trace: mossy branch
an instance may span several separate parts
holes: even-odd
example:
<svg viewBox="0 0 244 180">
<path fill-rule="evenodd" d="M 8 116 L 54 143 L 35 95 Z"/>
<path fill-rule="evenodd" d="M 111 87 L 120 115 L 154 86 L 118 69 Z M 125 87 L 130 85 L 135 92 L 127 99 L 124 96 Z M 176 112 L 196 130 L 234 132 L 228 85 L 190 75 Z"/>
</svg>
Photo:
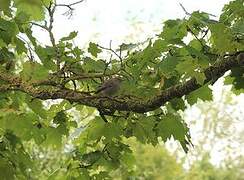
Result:
<svg viewBox="0 0 244 180">
<path fill-rule="evenodd" d="M 52 99 L 64 99 L 73 102 L 79 103 L 79 104 L 97 108 L 100 109 L 105 109 L 113 111 L 117 110 L 122 111 L 130 111 L 139 113 L 143 113 L 154 110 L 165 104 L 167 102 L 175 98 L 179 98 L 192 92 L 197 89 L 203 85 L 198 84 L 195 78 L 193 78 L 184 83 L 178 84 L 171 87 L 163 91 L 159 94 L 148 100 L 138 100 L 126 98 L 122 96 L 112 98 L 110 97 L 103 97 L 96 95 L 90 94 L 86 92 L 81 92 L 65 88 L 60 88 L 44 89 L 34 83 L 26 82 L 20 78 L 7 73 L 0 70 L 0 79 L 4 82 L 0 86 L 0 92 L 13 91 L 21 91 L 30 95 L 35 98 L 38 98 L 43 100 Z M 235 55 L 229 56 L 222 59 L 211 66 L 204 71 L 206 77 L 205 84 L 211 81 L 219 78 L 226 72 L 231 69 L 235 67 L 239 67 L 244 65 L 244 53 L 236 53 Z"/>
</svg>

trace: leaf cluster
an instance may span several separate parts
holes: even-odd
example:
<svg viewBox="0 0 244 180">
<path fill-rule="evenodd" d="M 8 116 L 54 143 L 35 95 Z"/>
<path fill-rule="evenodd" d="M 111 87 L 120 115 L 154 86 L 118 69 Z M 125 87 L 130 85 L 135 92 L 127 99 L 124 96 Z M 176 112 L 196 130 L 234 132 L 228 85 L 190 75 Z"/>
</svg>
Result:
<svg viewBox="0 0 244 180">
<path fill-rule="evenodd" d="M 243 1 L 239 0 L 233 1 L 225 6 L 219 20 L 215 21 L 210 18 L 209 14 L 196 11 L 183 19 L 169 20 L 165 22 L 159 35 L 140 45 L 127 46 L 123 44 L 117 49 L 113 49 L 111 43 L 109 47 L 104 47 L 91 41 L 88 47 L 81 49 L 72 42 L 79 32 L 73 31 L 67 36 L 57 40 L 53 33 L 54 11 L 62 5 L 50 0 L 0 0 L 0 100 L 1 147 L 0 154 L 1 162 L 0 169 L 7 172 L 7 178 L 28 177 L 34 170 L 31 165 L 31 159 L 24 149 L 23 142 L 32 141 L 40 146 L 61 149 L 70 143 L 68 162 L 59 169 L 66 170 L 66 178 L 87 179 L 109 179 L 109 173 L 122 165 L 133 169 L 133 158 L 130 147 L 125 140 L 134 137 L 142 143 L 156 145 L 161 141 L 165 142 L 172 137 L 179 142 L 186 153 L 191 145 L 190 131 L 179 112 L 185 109 L 188 104 L 193 105 L 199 100 L 212 100 L 212 93 L 209 85 L 214 83 L 217 79 L 223 76 L 226 71 L 231 70 L 230 74 L 226 77 L 226 84 L 232 84 L 234 92 L 243 93 L 243 69 L 244 59 L 243 52 L 244 48 L 243 37 L 244 32 L 243 9 Z M 118 76 L 123 79 L 122 87 L 115 97 L 103 97 L 94 93 L 101 83 L 110 78 Z M 47 32 L 51 45 L 41 44 L 33 34 L 32 29 L 34 25 Z M 58 169 L 50 177 L 55 177 L 59 173 Z M 65 6 L 69 8 L 76 3 Z"/>
</svg>

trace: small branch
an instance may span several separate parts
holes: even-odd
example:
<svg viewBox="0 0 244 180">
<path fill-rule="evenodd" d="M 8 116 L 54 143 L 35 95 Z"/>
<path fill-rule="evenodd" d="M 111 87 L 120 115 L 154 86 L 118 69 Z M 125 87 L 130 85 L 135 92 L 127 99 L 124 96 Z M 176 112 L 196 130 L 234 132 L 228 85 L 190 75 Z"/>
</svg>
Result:
<svg viewBox="0 0 244 180">
<path fill-rule="evenodd" d="M 185 13 L 187 15 L 191 16 L 191 13 L 188 12 L 182 4 L 183 3 L 179 3 L 179 4 Z"/>
<path fill-rule="evenodd" d="M 98 44 L 97 45 L 99 48 L 112 52 L 112 54 L 113 54 L 119 58 L 120 64 L 120 68 L 119 72 L 122 71 L 126 73 L 127 75 L 131 76 L 131 74 L 126 71 L 123 63 L 123 59 L 121 55 L 121 49 L 119 50 L 119 54 L 115 51 L 117 50 L 113 50 L 112 47 L 112 41 L 110 41 L 110 43 L 109 48 L 101 46 Z M 111 63 L 111 58 L 113 57 L 110 57 L 110 61 Z"/>
<path fill-rule="evenodd" d="M 48 31 L 51 43 L 55 50 L 56 58 L 57 68 L 57 72 L 61 71 L 60 70 L 60 62 L 61 64 L 60 56 L 58 48 L 56 44 L 56 40 L 55 40 L 53 32 L 52 33 L 54 18 L 54 14 L 56 9 L 56 5 L 54 3 L 54 6 L 51 2 L 49 7 L 46 7 L 49 15 L 49 26 L 46 26 L 47 30 Z"/>
<path fill-rule="evenodd" d="M 113 50 L 111 46 L 112 46 L 112 41 L 110 41 L 110 43 L 109 48 L 101 46 L 97 44 L 98 47 L 105 50 L 110 51 L 116 56 L 119 58 L 121 65 L 121 69 L 123 66 L 123 58 L 119 55 L 122 53 L 118 54 L 115 50 Z"/>
<path fill-rule="evenodd" d="M 69 8 L 71 10 L 73 10 L 72 6 L 76 5 L 83 2 L 85 0 L 81 0 L 73 3 L 67 4 L 56 4 L 56 6 L 63 6 Z"/>
<path fill-rule="evenodd" d="M 105 74 L 103 73 L 88 73 L 90 74 L 86 74 L 72 75 L 68 77 L 65 77 L 65 79 L 63 79 L 62 83 L 65 84 L 71 81 L 79 80 L 94 79 L 99 79 L 104 77 L 108 77 L 118 74 L 116 73 Z M 47 85 L 48 86 L 57 86 L 61 84 L 57 82 L 59 82 L 64 77 L 60 76 L 60 77 L 55 74 L 54 76 L 50 75 L 50 77 L 44 80 L 40 80 L 32 82 L 31 83 L 32 85 L 36 87 L 37 86 Z"/>
<path fill-rule="evenodd" d="M 48 27 L 44 25 L 39 24 L 34 22 L 30 22 L 31 25 L 37 26 L 47 31 L 48 31 Z"/>
<path fill-rule="evenodd" d="M 108 121 L 105 116 L 100 110 L 99 113 L 101 117 L 105 123 L 108 123 Z"/>
<path fill-rule="evenodd" d="M 202 42 L 192 30 L 187 24 L 187 28 L 190 32 L 197 40 L 198 42 L 199 40 L 199 42 L 204 49 L 205 46 Z"/>
<path fill-rule="evenodd" d="M 205 29 L 203 36 L 202 35 L 201 39 L 204 39 L 208 33 L 209 31 L 209 29 L 207 29 L 206 31 Z"/>
<path fill-rule="evenodd" d="M 68 15 L 70 18 L 73 14 L 74 8 L 72 6 L 76 5 L 83 2 L 85 0 L 81 0 L 73 3 L 67 4 L 57 4 L 54 6 L 59 7 L 65 7 L 69 9 L 68 11 L 64 13 L 64 15 Z"/>
<path fill-rule="evenodd" d="M 179 4 L 185 13 L 187 15 L 191 16 L 192 14 L 188 12 L 182 4 L 183 3 L 179 3 Z M 218 17 L 216 15 L 209 13 L 207 13 L 208 15 L 214 17 Z"/>
<path fill-rule="evenodd" d="M 28 59 L 33 62 L 34 61 L 34 57 L 33 54 L 35 51 L 31 46 L 30 42 L 29 42 L 22 37 L 18 35 L 18 38 L 25 42 L 27 44 L 28 48 L 29 56 L 27 52 L 27 55 Z"/>
<path fill-rule="evenodd" d="M 194 16 L 186 10 L 184 6 L 180 3 L 179 4 L 185 13 L 185 14 L 194 18 L 199 21 L 205 25 L 208 25 L 208 23 L 195 16 Z M 215 15 L 208 13 L 206 13 L 210 16 L 217 17 Z"/>
</svg>

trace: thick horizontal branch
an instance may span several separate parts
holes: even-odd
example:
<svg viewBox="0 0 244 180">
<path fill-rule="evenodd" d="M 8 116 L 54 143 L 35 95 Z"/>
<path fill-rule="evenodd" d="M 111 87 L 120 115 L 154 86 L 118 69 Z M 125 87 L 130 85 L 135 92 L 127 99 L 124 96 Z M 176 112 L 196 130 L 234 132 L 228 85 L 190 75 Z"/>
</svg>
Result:
<svg viewBox="0 0 244 180">
<path fill-rule="evenodd" d="M 32 84 L 24 81 L 19 77 L 15 77 L 7 73 L 0 72 L 0 80 L 1 80 L 8 84 L 0 85 L 0 91 L 5 92 L 11 90 L 21 91 L 30 95 L 35 98 L 38 98 L 43 100 L 52 99 L 63 99 L 67 100 L 71 102 L 76 102 L 84 105 L 101 109 L 138 112 L 138 113 L 142 113 L 154 110 L 165 104 L 167 102 L 175 98 L 179 98 L 190 93 L 195 90 L 201 87 L 197 82 L 195 78 L 193 78 L 184 83 L 179 84 L 171 87 L 161 92 L 161 94 L 154 97 L 148 100 L 138 100 L 120 97 L 113 98 L 107 97 L 102 97 L 97 95 L 93 95 L 68 89 L 58 89 L 53 88 L 48 90 L 46 89 L 41 89 L 40 87 L 36 87 Z M 206 77 L 205 84 L 212 80 L 215 80 L 223 75 L 227 71 L 235 67 L 239 67 L 244 65 L 244 54 L 243 53 L 227 57 L 222 60 L 214 64 L 208 68 L 204 72 Z"/>
</svg>

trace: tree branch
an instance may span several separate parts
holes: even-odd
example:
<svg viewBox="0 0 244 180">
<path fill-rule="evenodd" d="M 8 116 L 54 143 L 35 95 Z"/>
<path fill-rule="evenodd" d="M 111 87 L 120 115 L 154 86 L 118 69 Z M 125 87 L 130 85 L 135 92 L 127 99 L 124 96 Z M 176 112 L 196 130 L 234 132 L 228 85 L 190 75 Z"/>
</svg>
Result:
<svg viewBox="0 0 244 180">
<path fill-rule="evenodd" d="M 55 4 L 56 7 L 65 7 L 69 9 L 69 10 L 64 13 L 64 15 L 68 15 L 70 18 L 73 14 L 74 8 L 72 7 L 78 4 L 83 2 L 85 0 L 81 0 L 79 1 L 68 4 Z"/>
<path fill-rule="evenodd" d="M 179 98 L 190 93 L 195 90 L 201 87 L 197 82 L 195 78 L 193 78 L 184 83 L 179 84 L 171 87 L 163 91 L 158 95 L 148 100 L 144 100 L 126 99 L 123 97 L 118 97 L 114 98 L 108 97 L 103 97 L 96 95 L 92 95 L 86 92 L 80 92 L 68 89 L 63 88 L 63 89 L 56 88 L 48 89 L 41 89 L 40 87 L 36 87 L 30 82 L 24 82 L 21 78 L 14 76 L 8 74 L 0 70 L 0 80 L 1 80 L 8 84 L 0 84 L 0 92 L 13 91 L 21 91 L 30 95 L 35 98 L 38 98 L 43 100 L 52 99 L 65 99 L 71 102 L 76 102 L 80 104 L 100 109 L 109 110 L 130 111 L 139 113 L 143 113 L 154 110 L 165 104 L 167 102 L 175 98 Z M 217 62 L 208 68 L 204 72 L 206 77 L 205 84 L 217 78 L 219 78 L 227 71 L 235 67 L 239 67 L 244 65 L 244 53 L 236 53 L 235 55 L 223 58 L 222 60 Z"/>
<path fill-rule="evenodd" d="M 85 0 L 82 0 L 68 4 L 56 4 L 56 6 L 63 6 L 69 8 L 71 10 L 73 10 L 72 6 L 76 5 L 83 2 Z"/>
</svg>

